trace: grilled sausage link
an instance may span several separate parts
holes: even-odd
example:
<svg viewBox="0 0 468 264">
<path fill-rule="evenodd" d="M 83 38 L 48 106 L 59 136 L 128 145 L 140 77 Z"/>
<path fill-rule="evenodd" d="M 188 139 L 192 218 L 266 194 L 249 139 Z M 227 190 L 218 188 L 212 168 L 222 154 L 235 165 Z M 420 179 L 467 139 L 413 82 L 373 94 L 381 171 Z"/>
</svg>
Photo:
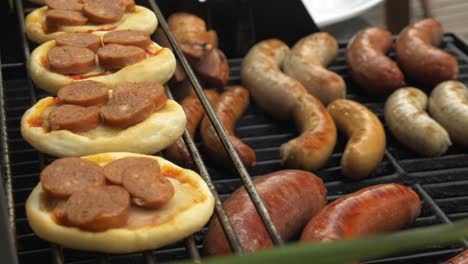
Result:
<svg viewBox="0 0 468 264">
<path fill-rule="evenodd" d="M 295 170 L 283 170 L 262 176 L 254 180 L 254 184 L 268 211 L 282 239 L 286 241 L 292 238 L 307 222 L 312 217 L 322 208 L 326 205 L 326 189 L 321 179 L 313 174 L 308 172 Z M 250 199 L 244 187 L 242 187 L 233 193 L 223 204 L 234 230 L 238 237 L 241 245 L 246 252 L 252 252 L 274 246 L 263 223 L 254 205 Z M 224 255 L 232 253 L 217 216 L 210 223 L 207 234 L 204 241 L 204 251 L 209 255 Z"/>
<path fill-rule="evenodd" d="M 424 19 L 405 28 L 400 34 L 396 42 L 396 53 L 397 61 L 408 78 L 416 81 L 431 88 L 443 81 L 450 80 L 458 79 L 458 63 L 455 57 L 436 47 L 441 43 L 443 35 L 443 29 L 441 24 L 435 19 Z"/>
<path fill-rule="evenodd" d="M 451 143 L 448 132 L 443 127 L 429 116 L 426 110 L 428 99 L 424 92 L 416 88 L 410 87 L 406 87 L 397 90 L 389 97 L 385 104 L 385 120 L 390 130 L 397 139 L 399 141 L 417 153 L 428 156 L 437 156 L 446 152 Z"/>
<path fill-rule="evenodd" d="M 329 34 L 324 32 L 319 32 L 303 38 L 296 43 L 289 54 L 286 58 L 283 65 L 283 69 L 286 74 L 299 81 L 310 93 L 316 97 L 325 105 L 338 98 L 345 98 L 346 92 L 346 86 L 344 80 L 337 74 L 325 68 L 334 60 L 338 52 L 338 46 L 334 37 Z"/>
<path fill-rule="evenodd" d="M 248 88 L 257 105 L 265 111 L 279 119 L 286 120 L 291 117 L 297 98 L 306 93 L 306 89 L 297 81 L 281 72 L 280 67 L 290 51 L 288 46 L 280 40 L 274 39 L 270 39 L 258 43 L 250 49 L 243 61 L 241 71 L 241 77 L 243 85 Z"/>
<path fill-rule="evenodd" d="M 329 157 L 332 153 L 336 142 L 337 136 L 336 127 L 334 122 L 327 110 L 320 101 L 310 94 L 305 94 L 299 98 L 293 112 L 293 116 L 298 128 L 301 132 L 300 136 L 282 145 L 280 151 L 282 162 L 286 167 L 314 171 L 320 168 L 327 162 Z"/>
<path fill-rule="evenodd" d="M 468 90 L 463 83 L 456 81 L 446 81 L 436 86 L 431 93 L 429 100 L 429 111 L 433 118 L 439 122 L 448 132 L 453 142 L 464 146 L 468 146 Z"/>
<path fill-rule="evenodd" d="M 441 263 L 444 264 L 464 264 L 468 263 L 468 250 L 466 250 L 464 251 L 458 255 L 450 259 L 445 262 Z"/>
<path fill-rule="evenodd" d="M 392 42 L 392 36 L 390 32 L 380 27 L 371 27 L 358 32 L 351 41 L 348 46 L 346 56 L 346 60 L 351 77 L 365 92 L 372 96 L 384 96 L 389 94 L 398 88 L 404 86 L 405 82 L 403 74 L 395 62 L 388 58 L 385 54 L 391 48 Z"/>
<path fill-rule="evenodd" d="M 186 127 L 188 131 L 192 138 L 194 138 L 197 128 L 204 115 L 204 111 L 202 106 L 197 96 L 196 95 L 192 95 L 185 98 L 181 103 L 183 109 L 187 118 L 187 123 Z M 193 165 L 193 161 L 189 152 L 181 136 L 178 140 L 165 151 L 165 155 L 168 159 L 181 166 L 187 168 L 191 168 Z M 205 94 L 212 105 L 215 103 L 218 98 L 219 94 L 214 90 L 204 90 Z"/>
<path fill-rule="evenodd" d="M 399 229 L 412 223 L 420 213 L 421 209 L 421 201 L 417 194 L 409 188 L 398 184 L 381 184 L 366 188 L 354 193 L 345 196 L 328 205 L 309 221 L 301 236 L 301 241 L 330 241 L 353 237 L 359 237 Z"/>
<path fill-rule="evenodd" d="M 242 87 L 234 87 L 222 93 L 215 105 L 214 109 L 221 123 L 225 129 L 236 151 L 240 157 L 243 163 L 247 167 L 251 167 L 255 166 L 256 160 L 256 155 L 254 150 L 234 135 L 234 127 L 237 122 L 245 111 L 249 103 L 249 94 L 248 90 Z M 209 119 L 206 115 L 201 124 L 200 131 L 204 147 L 211 158 L 224 164 L 231 165 L 231 160 Z"/>
<path fill-rule="evenodd" d="M 343 99 L 338 99 L 328 105 L 328 110 L 334 121 L 338 129 L 344 132 L 349 138 L 341 162 L 342 175 L 355 179 L 360 179 L 369 176 L 372 171 L 377 167 L 383 158 L 385 149 L 386 141 L 385 133 L 382 125 L 378 118 L 368 109 L 364 106 L 354 101 Z"/>
</svg>

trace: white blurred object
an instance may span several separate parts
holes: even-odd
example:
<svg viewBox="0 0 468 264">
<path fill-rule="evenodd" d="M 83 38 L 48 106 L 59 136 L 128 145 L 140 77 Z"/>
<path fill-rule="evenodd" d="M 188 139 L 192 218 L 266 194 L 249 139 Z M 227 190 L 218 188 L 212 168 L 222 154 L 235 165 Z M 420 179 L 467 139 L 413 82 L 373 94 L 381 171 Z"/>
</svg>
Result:
<svg viewBox="0 0 468 264">
<path fill-rule="evenodd" d="M 321 27 L 329 25 L 357 16 L 361 14 L 367 10 L 382 2 L 382 0 L 302 0 L 303 3 L 307 10 L 314 20 L 317 26 Z"/>
</svg>

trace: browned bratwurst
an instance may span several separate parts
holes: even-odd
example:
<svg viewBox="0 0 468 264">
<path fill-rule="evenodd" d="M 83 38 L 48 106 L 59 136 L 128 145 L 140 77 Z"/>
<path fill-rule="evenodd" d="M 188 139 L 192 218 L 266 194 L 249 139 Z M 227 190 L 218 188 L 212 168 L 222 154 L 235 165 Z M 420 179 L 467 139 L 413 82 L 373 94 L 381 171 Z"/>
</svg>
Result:
<svg viewBox="0 0 468 264">
<path fill-rule="evenodd" d="M 468 250 L 466 250 L 464 251 L 458 255 L 450 259 L 445 262 L 441 263 L 444 264 L 467 264 L 468 262 Z"/>
<path fill-rule="evenodd" d="M 313 174 L 308 172 L 296 170 L 284 170 L 265 175 L 254 180 L 254 184 L 268 211 L 282 239 L 286 241 L 292 238 L 307 222 L 312 217 L 322 208 L 326 205 L 326 189 L 321 179 Z M 273 244 L 263 223 L 254 205 L 250 199 L 244 187 L 242 187 L 233 193 L 223 204 L 234 230 L 238 237 L 241 245 L 246 252 L 251 252 L 272 247 Z M 210 223 L 207 234 L 204 241 L 204 251 L 209 255 L 222 255 L 231 254 L 231 250 L 218 219 L 215 217 Z"/>
<path fill-rule="evenodd" d="M 381 184 L 366 188 L 354 193 L 345 196 L 328 205 L 312 218 L 304 230 L 301 237 L 301 241 L 330 241 L 353 237 L 365 236 L 398 229 L 406 226 L 412 223 L 420 213 L 421 209 L 421 202 L 417 194 L 409 188 L 398 184 Z"/>
<path fill-rule="evenodd" d="M 61 34 L 55 39 L 57 47 L 58 46 L 71 46 L 87 48 L 93 51 L 93 52 L 97 52 L 101 45 L 101 39 L 100 37 L 96 35 L 91 33 L 77 32 L 70 32 L 72 33 L 67 33 Z"/>
<path fill-rule="evenodd" d="M 392 36 L 390 32 L 383 28 L 379 27 L 372 27 L 361 31 L 356 34 L 351 41 L 348 46 L 346 55 L 346 59 L 349 71 L 352 78 L 365 92 L 372 96 L 384 96 L 405 85 L 405 82 L 403 74 L 395 62 L 388 58 L 385 54 L 391 48 L 392 42 Z"/>
<path fill-rule="evenodd" d="M 244 165 L 249 168 L 255 166 L 256 160 L 256 155 L 254 150 L 234 135 L 234 127 L 237 122 L 245 111 L 249 103 L 249 94 L 248 90 L 242 87 L 233 87 L 223 93 L 219 98 L 214 107 L 215 112 L 226 131 L 236 151 L 240 157 Z M 224 164 L 230 165 L 231 160 L 209 119 L 206 115 L 201 124 L 200 131 L 204 147 L 211 158 Z"/>
<path fill-rule="evenodd" d="M 443 81 L 450 80 L 458 79 L 458 63 L 455 57 L 436 47 L 442 42 L 443 33 L 443 29 L 441 24 L 435 19 L 424 19 L 405 28 L 400 34 L 396 42 L 396 54 L 397 60 L 408 78 L 416 81 L 431 88 Z"/>
<path fill-rule="evenodd" d="M 230 70 L 228 62 L 226 57 L 222 51 L 216 48 L 214 48 L 205 55 L 198 64 L 195 69 L 205 83 L 208 85 L 216 87 L 223 87 L 228 84 Z"/>
<path fill-rule="evenodd" d="M 193 139 L 196 131 L 201 120 L 204 115 L 204 110 L 197 96 L 196 95 L 192 95 L 187 97 L 180 103 L 185 113 L 187 120 L 186 127 L 188 131 Z M 168 159 L 182 167 L 189 168 L 193 167 L 193 161 L 191 157 L 190 153 L 181 136 L 173 145 L 172 145 L 165 151 L 165 155 Z M 203 90 L 213 106 L 218 98 L 219 94 L 214 90 Z"/>
</svg>

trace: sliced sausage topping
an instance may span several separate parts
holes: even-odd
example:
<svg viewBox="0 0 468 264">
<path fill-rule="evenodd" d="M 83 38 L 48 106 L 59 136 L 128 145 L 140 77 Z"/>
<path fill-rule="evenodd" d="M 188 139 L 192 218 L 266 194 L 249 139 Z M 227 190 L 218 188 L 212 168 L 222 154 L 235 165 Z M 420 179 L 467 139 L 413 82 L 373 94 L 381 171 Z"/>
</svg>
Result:
<svg viewBox="0 0 468 264">
<path fill-rule="evenodd" d="M 116 44 L 109 44 L 100 48 L 97 53 L 101 66 L 109 70 L 115 70 L 120 69 L 126 66 L 134 64 L 143 60 L 146 58 L 146 54 L 144 50 L 138 47 L 132 46 L 127 46 Z"/>
<path fill-rule="evenodd" d="M 78 0 L 46 0 L 45 2 L 49 9 L 69 10 L 72 11 L 81 11 L 83 7 L 82 1 Z"/>
<path fill-rule="evenodd" d="M 108 229 L 121 227 L 125 225 L 128 219 L 131 204 L 129 193 L 124 189 L 118 186 L 101 186 L 99 187 L 87 188 L 79 192 L 74 193 L 70 198 L 67 203 L 65 211 L 65 216 L 67 223 L 85 230 L 96 231 L 103 231 Z"/>
<path fill-rule="evenodd" d="M 99 106 L 103 105 L 107 102 L 108 98 L 108 90 L 106 85 L 102 83 L 90 80 L 86 80 L 73 83 L 65 86 L 60 89 L 57 96 L 60 103 L 65 104 L 72 104 L 82 106 Z"/>
<path fill-rule="evenodd" d="M 62 74 L 66 75 L 71 74 L 79 74 L 86 73 L 90 71 L 95 68 L 96 64 L 95 59 L 95 54 L 90 50 L 86 48 L 69 46 L 61 46 L 59 47 L 55 47 L 50 50 L 47 55 L 47 59 L 50 70 Z"/>
<path fill-rule="evenodd" d="M 68 158 L 57 159 L 49 165 L 41 172 L 40 177 L 42 188 L 50 195 L 57 198 L 67 198 L 74 193 L 93 186 L 101 186 L 105 184 L 105 179 L 103 169 L 97 164 L 91 161 L 74 157 L 66 157 Z"/>
<path fill-rule="evenodd" d="M 83 25 L 87 23 L 88 20 L 82 13 L 74 11 L 64 10 L 54 9 L 52 10 L 48 10 L 46 14 L 46 23 L 49 24 L 53 25 L 74 26 Z"/>
<path fill-rule="evenodd" d="M 155 159 L 136 157 L 127 157 L 129 158 L 124 158 L 116 160 L 108 164 L 104 168 L 104 174 L 107 180 L 111 183 L 121 185 L 122 183 L 122 178 L 125 170 L 131 167 L 143 168 L 147 168 L 155 172 L 155 173 L 160 171 L 159 163 Z"/>
<path fill-rule="evenodd" d="M 152 43 L 148 35 L 141 31 L 135 30 L 116 30 L 105 34 L 103 37 L 104 44 L 111 44 L 130 45 L 137 46 L 143 48 L 143 49 L 147 47 Z"/>
<path fill-rule="evenodd" d="M 136 205 L 147 208 L 159 208 L 165 205 L 174 195 L 174 188 L 168 179 L 160 173 L 143 166 L 132 166 L 125 170 L 122 180 L 122 184 L 125 189 L 127 189 L 132 196 L 132 200 Z"/>
<path fill-rule="evenodd" d="M 99 36 L 90 33 L 78 32 L 74 32 L 72 33 L 67 33 L 61 34 L 55 39 L 57 47 L 58 46 L 71 46 L 87 48 L 93 51 L 93 52 L 97 52 L 97 51 L 101 45 L 101 40 Z"/>
<path fill-rule="evenodd" d="M 83 7 L 83 11 L 84 15 L 94 22 L 101 23 L 110 23 L 118 21 L 123 15 L 125 11 L 124 7 L 119 1 L 111 0 L 87 0 Z"/>
<path fill-rule="evenodd" d="M 118 93 L 113 95 L 106 105 L 101 108 L 101 113 L 103 117 L 105 122 L 110 125 L 119 127 L 124 128 L 134 125 L 144 120 L 151 115 L 154 109 L 154 105 L 151 98 L 146 97 L 144 93 Z"/>
<path fill-rule="evenodd" d="M 121 4 L 125 9 L 125 11 L 130 12 L 134 12 L 136 7 L 134 0 L 120 0 Z"/>
<path fill-rule="evenodd" d="M 148 82 L 134 83 L 127 82 L 120 84 L 113 89 L 113 94 L 126 93 L 140 93 L 147 98 L 150 98 L 154 105 L 154 111 L 158 110 L 162 108 L 166 105 L 168 99 L 166 95 L 164 87 L 161 85 L 156 83 Z"/>
<path fill-rule="evenodd" d="M 56 107 L 50 112 L 48 118 L 48 122 L 51 130 L 68 130 L 72 132 L 84 132 L 96 128 L 99 124 L 101 119 L 100 116 L 100 112 L 99 108 L 94 106 L 90 107 L 85 107 L 67 104 Z"/>
</svg>

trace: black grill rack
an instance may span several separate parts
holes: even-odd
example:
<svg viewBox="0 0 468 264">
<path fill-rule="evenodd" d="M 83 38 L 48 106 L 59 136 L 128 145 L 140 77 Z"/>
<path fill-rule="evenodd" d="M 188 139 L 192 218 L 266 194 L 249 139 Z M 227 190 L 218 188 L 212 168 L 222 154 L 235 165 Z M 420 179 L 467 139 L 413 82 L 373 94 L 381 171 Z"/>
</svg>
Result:
<svg viewBox="0 0 468 264">
<path fill-rule="evenodd" d="M 5 79 L 0 91 L 0 115 L 2 123 L 2 168 L 8 211 L 7 224 L 12 245 L 16 245 L 17 255 L 20 263 L 42 262 L 69 263 L 93 263 L 97 262 L 124 263 L 151 263 L 190 258 L 200 261 L 199 251 L 206 228 L 182 241 L 154 251 L 122 255 L 109 255 L 65 249 L 40 239 L 31 231 L 25 216 L 24 203 L 32 189 L 38 182 L 38 175 L 42 167 L 53 159 L 39 153 L 23 140 L 20 133 L 20 121 L 22 114 L 38 99 L 48 94 L 35 89 L 27 75 L 25 63 L 29 58 L 31 44 L 26 39 L 24 33 L 24 14 L 32 9 L 24 9 L 21 0 L 16 0 L 16 5 L 24 54 L 24 59 L 20 62 L 1 64 Z M 337 146 L 326 166 L 316 173 L 324 180 L 330 201 L 365 187 L 381 183 L 396 182 L 411 186 L 418 192 L 423 200 L 423 210 L 421 215 L 411 227 L 425 226 L 440 223 L 450 223 L 451 221 L 468 217 L 468 156 L 462 148 L 453 147 L 443 156 L 435 158 L 427 158 L 416 155 L 397 142 L 387 130 L 388 143 L 384 161 L 380 164 L 371 177 L 360 181 L 352 181 L 341 177 L 339 163 L 344 149 L 345 139 L 340 134 Z M 223 225 L 234 251 L 241 253 L 241 249 L 222 208 L 221 201 L 243 183 L 257 201 L 258 197 L 251 183 L 251 178 L 281 169 L 279 153 L 279 146 L 299 134 L 290 123 L 280 123 L 261 111 L 252 103 L 236 128 L 236 134 L 245 142 L 254 148 L 257 154 L 257 165 L 249 174 L 241 164 L 205 97 L 198 82 L 169 31 L 160 10 L 153 0 L 149 0 L 145 3 L 155 11 L 161 26 L 172 44 L 176 56 L 182 63 L 207 113 L 228 150 L 240 175 L 226 175 L 226 172 L 216 167 L 198 148 L 204 149 L 199 139 L 193 140 L 185 131 L 184 139 L 188 145 L 201 176 L 205 179 L 216 198 L 216 214 L 221 218 Z M 465 240 L 459 244 L 442 248 L 430 248 L 410 255 L 394 256 L 385 259 L 373 260 L 366 263 L 437 263 L 452 256 L 468 246 Z M 329 68 L 344 77 L 348 87 L 348 98 L 358 101 L 373 110 L 383 122 L 383 101 L 364 96 L 350 80 L 344 61 L 345 43 L 341 43 L 338 57 Z M 460 67 L 460 80 L 468 84 L 468 47 L 453 34 L 446 34 L 444 40 L 444 48 L 457 57 Z M 231 75 L 229 85 L 240 85 L 240 66 L 243 59 L 230 59 Z M 259 201 L 253 202 L 260 209 L 275 244 L 282 243 L 265 209 Z"/>
</svg>

